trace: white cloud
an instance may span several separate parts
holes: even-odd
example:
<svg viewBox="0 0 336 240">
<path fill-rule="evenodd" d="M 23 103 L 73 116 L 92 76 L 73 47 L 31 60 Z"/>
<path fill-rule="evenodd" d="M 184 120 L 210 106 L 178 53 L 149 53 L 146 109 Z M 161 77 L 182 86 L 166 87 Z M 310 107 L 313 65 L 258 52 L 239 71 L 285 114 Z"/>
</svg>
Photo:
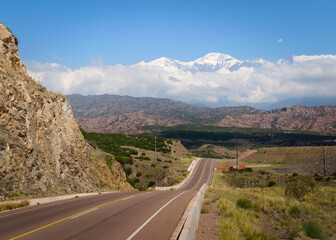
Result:
<svg viewBox="0 0 336 240">
<path fill-rule="evenodd" d="M 277 41 L 277 43 L 282 43 L 283 41 L 282 37 L 281 39 L 280 37 Z"/>
<path fill-rule="evenodd" d="M 238 61 L 239 67 L 207 71 L 192 71 L 187 66 L 151 64 L 142 62 L 131 66 L 116 65 L 110 66 L 103 63 L 96 65 L 73 69 L 54 63 L 27 62 L 28 73 L 32 76 L 40 79 L 44 85 L 50 90 L 64 94 L 78 93 L 83 95 L 110 94 L 172 98 L 178 100 L 188 102 L 225 104 L 225 102 L 235 102 L 243 104 L 272 103 L 290 98 L 307 97 L 336 97 L 336 55 L 321 55 L 319 56 L 296 56 L 274 62 L 256 60 L 252 61 Z"/>
</svg>

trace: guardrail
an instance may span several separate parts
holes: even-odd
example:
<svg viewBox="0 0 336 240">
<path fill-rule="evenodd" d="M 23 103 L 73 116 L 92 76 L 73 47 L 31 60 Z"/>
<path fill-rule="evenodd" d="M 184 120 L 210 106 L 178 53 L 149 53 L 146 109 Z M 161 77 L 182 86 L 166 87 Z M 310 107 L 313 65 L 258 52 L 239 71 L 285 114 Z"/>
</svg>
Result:
<svg viewBox="0 0 336 240">
<path fill-rule="evenodd" d="M 184 225 L 180 235 L 178 239 L 181 240 L 192 240 L 195 238 L 196 232 L 198 225 L 200 213 L 201 208 L 204 195 L 205 192 L 208 186 L 207 183 L 203 184 L 196 197 L 187 217 Z"/>
</svg>

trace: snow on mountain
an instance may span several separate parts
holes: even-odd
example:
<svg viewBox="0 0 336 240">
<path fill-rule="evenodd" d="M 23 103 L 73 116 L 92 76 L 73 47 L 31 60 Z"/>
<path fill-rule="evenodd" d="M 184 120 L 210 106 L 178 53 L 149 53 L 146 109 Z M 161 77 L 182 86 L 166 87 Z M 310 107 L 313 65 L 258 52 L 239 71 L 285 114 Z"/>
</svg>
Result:
<svg viewBox="0 0 336 240">
<path fill-rule="evenodd" d="M 228 55 L 221 53 L 209 53 L 205 55 L 205 56 L 189 62 L 185 62 L 177 60 L 170 59 L 165 57 L 160 58 L 147 63 L 142 62 L 138 64 L 145 65 L 154 66 L 163 68 L 167 70 L 180 70 L 194 72 L 214 72 L 226 70 L 231 71 L 236 71 L 242 67 L 250 68 L 253 67 L 259 67 L 269 62 L 263 59 L 245 60 L 241 61 L 234 58 Z"/>
</svg>

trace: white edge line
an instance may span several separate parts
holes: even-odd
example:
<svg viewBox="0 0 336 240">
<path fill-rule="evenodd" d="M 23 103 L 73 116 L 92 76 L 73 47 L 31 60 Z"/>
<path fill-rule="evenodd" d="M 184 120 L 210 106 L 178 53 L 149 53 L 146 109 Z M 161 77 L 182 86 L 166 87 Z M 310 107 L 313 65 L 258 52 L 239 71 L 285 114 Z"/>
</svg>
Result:
<svg viewBox="0 0 336 240">
<path fill-rule="evenodd" d="M 36 208 L 27 209 L 29 210 L 20 211 L 21 210 L 24 208 L 18 208 L 14 210 L 18 210 L 18 211 L 10 214 L 0 216 L 0 218 L 8 217 L 14 215 L 15 215 L 32 211 L 39 210 L 45 208 L 62 204 L 64 204 L 63 200 L 64 201 L 70 202 L 78 200 L 77 198 L 69 198 L 71 199 L 58 200 L 54 202 L 58 202 L 57 203 L 43 206 L 37 207 L 35 207 L 39 205 L 33 205 L 30 207 L 34 207 Z M 63 202 L 60 202 L 61 201 Z"/>
<path fill-rule="evenodd" d="M 122 199 L 122 201 L 125 200 L 127 200 L 134 197 L 135 196 L 132 196 Z"/>
<path fill-rule="evenodd" d="M 183 192 L 172 199 L 168 202 L 156 212 L 144 223 L 130 236 L 126 239 L 129 240 L 130 240 L 149 223 L 158 213 L 173 201 L 177 198 L 183 194 L 187 192 L 188 191 L 185 191 Z"/>
<path fill-rule="evenodd" d="M 71 217 L 70 219 L 74 219 L 81 216 L 96 210 L 99 208 L 95 208 L 90 210 L 75 216 Z"/>
</svg>

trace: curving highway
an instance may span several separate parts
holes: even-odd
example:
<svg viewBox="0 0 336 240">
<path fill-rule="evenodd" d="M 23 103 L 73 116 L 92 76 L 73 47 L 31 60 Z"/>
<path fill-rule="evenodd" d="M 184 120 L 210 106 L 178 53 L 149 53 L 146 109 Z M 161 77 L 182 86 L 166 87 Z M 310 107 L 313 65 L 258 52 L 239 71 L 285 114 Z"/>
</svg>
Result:
<svg viewBox="0 0 336 240">
<path fill-rule="evenodd" d="M 210 183 L 212 180 L 214 161 L 209 159 L 201 159 L 196 167 L 192 177 L 184 186 L 177 190 L 163 191 L 135 192 L 122 192 L 105 194 L 60 201 L 42 205 L 28 207 L 0 213 L 0 239 L 36 239 L 41 240 L 45 239 L 52 240 L 79 239 L 84 240 L 117 239 L 115 240 L 128 239 L 147 239 L 158 239 L 162 240 L 166 239 L 170 239 L 174 232 L 178 231 L 177 227 L 189 203 L 195 194 L 204 183 Z"/>
</svg>

